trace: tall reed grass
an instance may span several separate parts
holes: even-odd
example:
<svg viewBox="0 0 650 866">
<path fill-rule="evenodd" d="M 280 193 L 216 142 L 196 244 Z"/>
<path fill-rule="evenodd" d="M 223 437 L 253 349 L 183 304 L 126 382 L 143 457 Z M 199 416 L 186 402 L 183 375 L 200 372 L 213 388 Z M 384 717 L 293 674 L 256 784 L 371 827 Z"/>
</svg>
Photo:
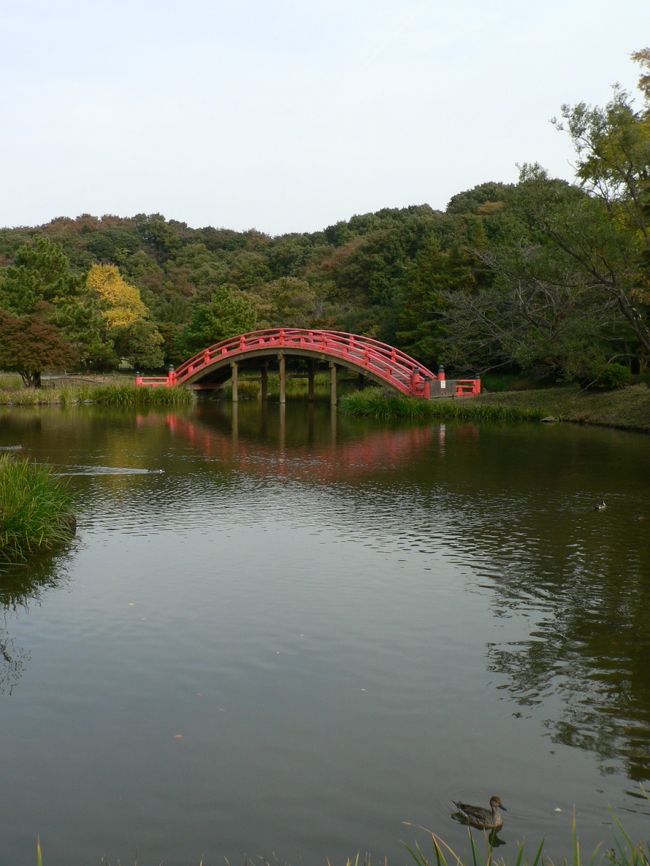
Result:
<svg viewBox="0 0 650 866">
<path fill-rule="evenodd" d="M 404 419 L 421 420 L 433 419 L 452 420 L 484 420 L 507 421 L 540 420 L 546 413 L 540 408 L 507 406 L 484 403 L 480 398 L 444 398 L 429 400 L 387 394 L 382 388 L 370 388 L 365 390 L 343 396 L 339 402 L 340 411 L 345 414 L 370 417 L 380 420 Z"/>
<path fill-rule="evenodd" d="M 22 560 L 29 554 L 58 547 L 73 536 L 75 527 L 72 497 L 66 483 L 53 475 L 51 468 L 22 459 L 17 460 L 8 455 L 0 455 L 0 560 Z"/>
<path fill-rule="evenodd" d="M 95 403 L 101 405 L 120 407 L 179 407 L 192 405 L 195 398 L 193 393 L 184 387 L 164 388 L 138 387 L 131 385 L 124 385 L 112 386 L 90 386 L 63 391 L 65 405 L 71 402 L 80 403 Z M 69 390 L 73 393 L 67 396 Z"/>
<path fill-rule="evenodd" d="M 191 405 L 195 399 L 192 392 L 184 388 L 158 388 L 138 387 L 128 384 L 100 385 L 74 386 L 59 388 L 6 390 L 0 392 L 0 404 L 23 406 L 34 405 L 58 405 L 67 406 L 88 403 L 119 407 L 181 407 Z"/>
</svg>

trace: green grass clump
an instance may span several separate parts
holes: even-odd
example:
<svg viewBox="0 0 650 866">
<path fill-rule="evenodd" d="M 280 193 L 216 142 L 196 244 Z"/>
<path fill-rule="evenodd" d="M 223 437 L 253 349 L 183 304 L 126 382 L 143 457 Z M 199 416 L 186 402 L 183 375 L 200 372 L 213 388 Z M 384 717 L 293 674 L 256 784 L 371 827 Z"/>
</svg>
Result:
<svg viewBox="0 0 650 866">
<path fill-rule="evenodd" d="M 67 406 L 88 403 L 117 407 L 180 407 L 192 405 L 194 398 L 192 392 L 182 387 L 172 388 L 160 388 L 138 387 L 132 384 L 116 384 L 112 385 L 67 386 L 60 388 L 24 389 L 0 391 L 0 403 L 19 406 L 42 405 L 60 405 Z"/>
<path fill-rule="evenodd" d="M 0 404 L 23 406 L 28 406 L 48 404 L 61 402 L 60 395 L 51 390 L 20 388 L 14 388 L 5 386 L 0 389 Z"/>
<path fill-rule="evenodd" d="M 74 532 L 75 524 L 71 495 L 65 482 L 53 475 L 51 468 L 25 460 L 16 460 L 8 455 L 0 455 L 0 560 L 20 560 L 32 553 L 57 547 L 71 538 Z"/>
<path fill-rule="evenodd" d="M 541 408 L 533 406 L 520 407 L 486 403 L 479 398 L 464 397 L 458 398 L 443 398 L 428 400 L 388 394 L 378 387 L 343 396 L 339 404 L 342 412 L 346 414 L 370 417 L 380 420 L 404 419 L 421 420 L 435 419 L 446 420 L 505 421 L 540 420 L 546 413 Z"/>
<path fill-rule="evenodd" d="M 194 398 L 193 392 L 181 387 L 165 388 L 136 387 L 132 385 L 90 386 L 72 389 L 61 390 L 61 404 L 68 405 L 75 403 L 89 403 L 117 407 L 179 407 L 192 405 Z"/>
</svg>

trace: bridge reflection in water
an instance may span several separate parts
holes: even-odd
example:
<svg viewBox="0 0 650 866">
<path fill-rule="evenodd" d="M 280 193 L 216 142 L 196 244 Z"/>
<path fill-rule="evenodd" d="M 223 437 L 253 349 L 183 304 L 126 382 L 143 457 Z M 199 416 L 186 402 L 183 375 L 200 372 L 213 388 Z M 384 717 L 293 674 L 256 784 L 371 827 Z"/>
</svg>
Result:
<svg viewBox="0 0 650 866">
<path fill-rule="evenodd" d="M 229 411 L 207 412 L 203 418 L 175 413 L 163 415 L 138 415 L 137 422 L 139 427 L 166 425 L 173 436 L 183 439 L 206 458 L 228 463 L 236 462 L 241 470 L 253 474 L 268 474 L 326 482 L 360 478 L 383 470 L 390 471 L 409 464 L 437 440 L 440 450 L 444 452 L 446 429 L 444 424 L 392 429 L 360 430 L 352 432 L 348 427 L 340 434 L 341 421 L 333 407 L 329 414 L 328 438 L 323 440 L 322 415 L 309 406 L 304 414 L 306 425 L 299 440 L 288 441 L 285 405 L 279 404 L 274 412 L 254 404 L 252 413 L 246 413 L 236 404 L 228 404 Z"/>
</svg>

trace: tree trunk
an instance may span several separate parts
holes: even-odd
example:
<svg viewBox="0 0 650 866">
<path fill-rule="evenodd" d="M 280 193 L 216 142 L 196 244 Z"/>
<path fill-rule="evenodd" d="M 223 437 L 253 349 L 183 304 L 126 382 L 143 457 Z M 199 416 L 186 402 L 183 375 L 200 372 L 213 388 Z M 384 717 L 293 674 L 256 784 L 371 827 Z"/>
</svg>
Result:
<svg viewBox="0 0 650 866">
<path fill-rule="evenodd" d="M 20 375 L 26 388 L 41 388 L 42 383 L 41 380 L 41 371 L 36 371 L 21 370 Z"/>
</svg>

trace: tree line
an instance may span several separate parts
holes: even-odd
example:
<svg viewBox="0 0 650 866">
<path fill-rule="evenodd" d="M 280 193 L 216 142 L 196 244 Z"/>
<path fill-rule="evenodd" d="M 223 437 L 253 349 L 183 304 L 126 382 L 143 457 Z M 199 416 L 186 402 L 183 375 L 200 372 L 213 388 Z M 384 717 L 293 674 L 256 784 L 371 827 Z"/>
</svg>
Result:
<svg viewBox="0 0 650 866">
<path fill-rule="evenodd" d="M 444 212 L 420 205 L 355 216 L 318 232 L 270 236 L 254 230 L 241 232 L 209 227 L 196 229 L 159 215 L 58 218 L 43 227 L 0 229 L 0 369 L 19 371 L 27 385 L 38 386 L 43 369 L 107 370 L 122 366 L 150 370 L 177 363 L 217 340 L 256 328 L 283 326 L 331 328 L 365 334 L 395 345 L 432 367 L 443 361 L 459 374 L 495 370 L 521 371 L 545 380 L 595 382 L 617 372 L 644 369 L 650 356 L 650 48 L 632 55 L 641 68 L 638 101 L 619 87 L 605 106 L 564 106 L 556 125 L 574 144 L 577 180 L 573 184 L 550 177 L 539 165 L 523 165 L 517 184 L 485 183 L 454 196 Z"/>
</svg>

